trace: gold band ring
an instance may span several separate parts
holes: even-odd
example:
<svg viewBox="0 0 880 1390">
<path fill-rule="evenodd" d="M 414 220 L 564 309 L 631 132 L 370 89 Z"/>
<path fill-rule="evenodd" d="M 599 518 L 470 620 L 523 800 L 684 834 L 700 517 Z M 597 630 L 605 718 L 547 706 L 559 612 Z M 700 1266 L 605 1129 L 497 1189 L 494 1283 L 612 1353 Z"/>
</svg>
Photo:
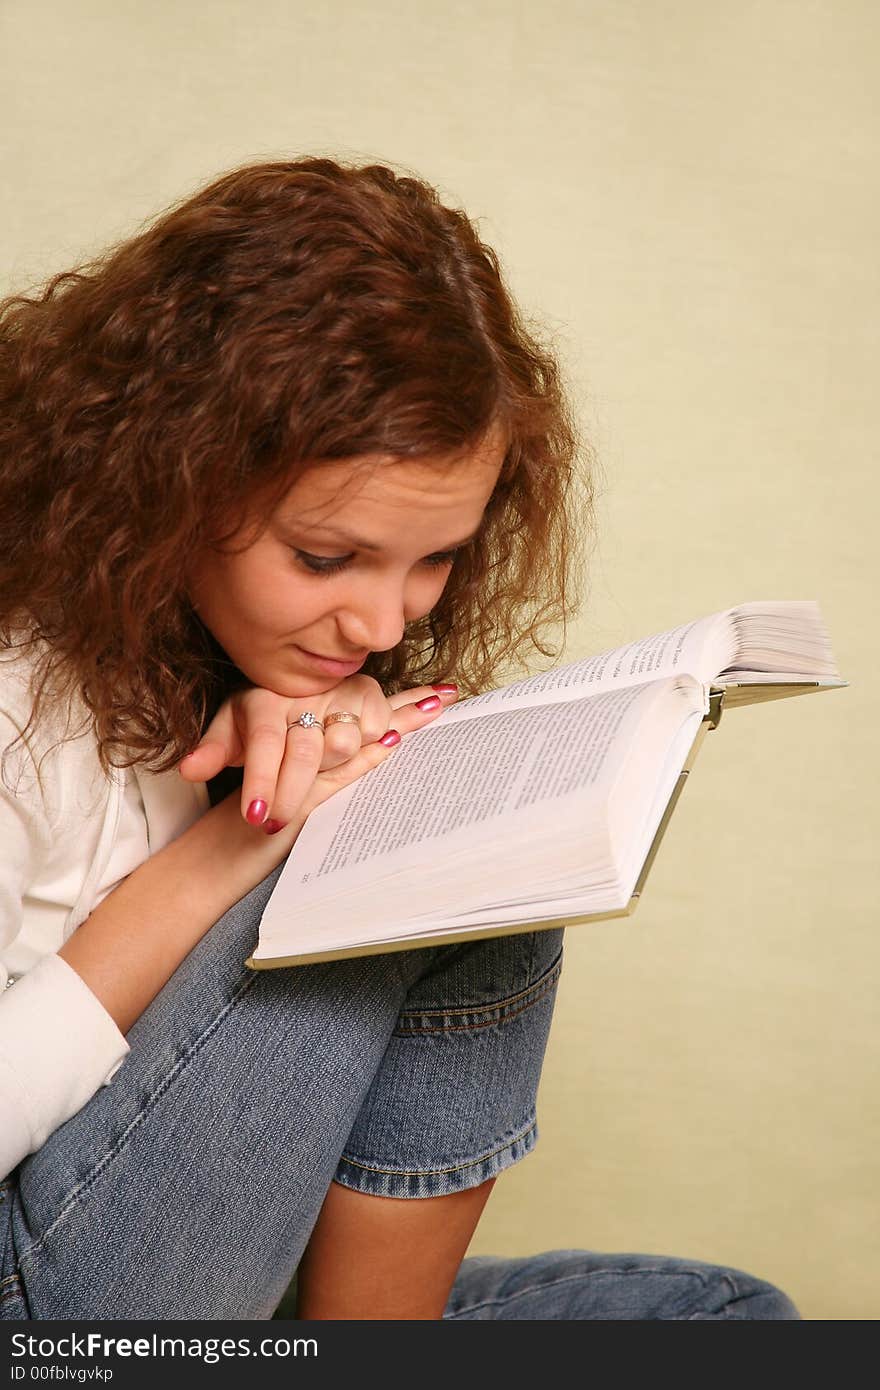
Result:
<svg viewBox="0 0 880 1390">
<path fill-rule="evenodd" d="M 344 711 L 334 711 L 325 715 L 324 722 L 325 728 L 334 723 L 351 723 L 360 726 L 360 717 L 350 712 Z"/>
</svg>

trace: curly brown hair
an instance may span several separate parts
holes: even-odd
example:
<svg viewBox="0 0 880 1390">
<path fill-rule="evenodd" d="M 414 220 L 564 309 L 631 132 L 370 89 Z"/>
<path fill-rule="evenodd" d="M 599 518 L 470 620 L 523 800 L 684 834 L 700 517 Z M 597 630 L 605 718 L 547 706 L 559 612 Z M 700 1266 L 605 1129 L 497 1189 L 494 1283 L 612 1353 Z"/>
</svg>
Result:
<svg viewBox="0 0 880 1390">
<path fill-rule="evenodd" d="M 181 557 L 233 540 L 222 520 L 263 507 L 268 518 L 306 464 L 372 454 L 412 459 L 473 446 L 500 420 L 510 444 L 478 537 L 459 555 L 438 605 L 390 652 L 374 653 L 363 669 L 388 692 L 454 675 L 465 695 L 484 689 L 502 664 L 520 657 L 526 646 L 555 658 L 542 632 L 572 617 L 582 602 L 594 499 L 592 453 L 580 439 L 554 354 L 529 332 L 504 282 L 498 259 L 463 211 L 443 205 L 434 187 L 380 164 L 358 166 L 312 157 L 244 166 L 216 180 L 101 257 L 51 279 L 43 289 L 0 302 L 0 650 L 24 646 L 35 652 L 32 723 L 44 697 L 78 694 L 91 715 L 102 768 L 149 764 L 156 773 L 169 770 L 195 746 L 226 694 L 247 682 L 203 625 L 187 597 Z"/>
</svg>

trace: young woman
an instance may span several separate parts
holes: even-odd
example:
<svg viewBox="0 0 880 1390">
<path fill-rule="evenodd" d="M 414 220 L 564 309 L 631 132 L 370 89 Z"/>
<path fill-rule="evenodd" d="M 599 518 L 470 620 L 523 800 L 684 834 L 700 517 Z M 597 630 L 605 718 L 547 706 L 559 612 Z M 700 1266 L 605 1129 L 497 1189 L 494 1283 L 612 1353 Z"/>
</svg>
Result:
<svg viewBox="0 0 880 1390">
<path fill-rule="evenodd" d="M 785 1295 L 749 1276 L 693 1262 L 564 1251 L 516 1260 L 462 1259 L 496 1177 L 536 1144 L 535 1098 L 562 961 L 562 931 L 555 930 L 260 973 L 243 966 L 283 862 L 311 809 L 394 754 L 395 743 L 532 647 L 551 655 L 541 633 L 573 612 L 591 516 L 590 483 L 577 474 L 578 442 L 553 357 L 529 335 L 504 285 L 496 258 L 462 212 L 444 207 L 431 187 L 385 168 L 307 159 L 243 168 L 220 179 L 90 266 L 55 278 L 40 295 L 8 299 L 0 317 L 0 728 L 3 736 L 0 1027 L 0 1314 L 11 1319 L 271 1318 L 295 1274 L 299 1318 L 796 1318 Z"/>
</svg>

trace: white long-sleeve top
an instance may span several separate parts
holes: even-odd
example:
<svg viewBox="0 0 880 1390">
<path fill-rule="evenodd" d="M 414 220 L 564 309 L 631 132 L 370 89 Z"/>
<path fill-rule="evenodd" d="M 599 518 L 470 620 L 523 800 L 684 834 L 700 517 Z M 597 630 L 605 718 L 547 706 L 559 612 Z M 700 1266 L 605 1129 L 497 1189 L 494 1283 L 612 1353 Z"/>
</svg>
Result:
<svg viewBox="0 0 880 1390">
<path fill-rule="evenodd" d="M 158 775 L 139 768 L 112 769 L 109 779 L 98 761 L 97 741 L 88 723 L 84 732 L 53 747 L 66 728 L 68 719 L 57 712 L 44 719 L 42 709 L 38 726 L 5 757 L 5 777 L 0 775 L 0 1177 L 5 1176 L 28 1154 L 37 1151 L 56 1128 L 78 1111 L 101 1086 L 110 1083 L 131 1049 L 114 1021 L 76 972 L 56 952 L 113 888 L 151 855 L 176 838 L 210 807 L 207 785 L 184 782 L 175 769 Z M 0 652 L 0 751 L 9 749 L 26 725 L 33 702 L 29 688 L 33 657 L 14 650 Z M 76 700 L 69 731 L 79 730 L 88 711 Z"/>
</svg>

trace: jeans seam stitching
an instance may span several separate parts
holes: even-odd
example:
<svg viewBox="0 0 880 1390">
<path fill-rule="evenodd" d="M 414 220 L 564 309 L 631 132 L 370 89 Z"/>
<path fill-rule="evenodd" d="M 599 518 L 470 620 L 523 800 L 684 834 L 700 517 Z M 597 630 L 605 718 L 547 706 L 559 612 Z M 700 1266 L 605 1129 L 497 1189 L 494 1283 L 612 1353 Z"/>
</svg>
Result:
<svg viewBox="0 0 880 1390">
<path fill-rule="evenodd" d="M 721 1281 L 727 1288 L 731 1296 L 727 1298 L 720 1311 L 726 1317 L 731 1304 L 738 1302 L 747 1301 L 737 1287 L 734 1280 L 727 1274 L 721 1274 Z M 697 1320 L 698 1314 L 694 1313 L 689 1320 Z M 704 1286 L 708 1288 L 708 1280 L 704 1280 Z"/>
<path fill-rule="evenodd" d="M 498 1015 L 484 1021 L 453 1025 L 449 1027 L 422 1027 L 414 1026 L 408 1029 L 400 1027 L 400 1019 L 394 1031 L 394 1036 L 407 1036 L 470 1031 L 493 1026 L 502 1021 L 513 1019 L 541 1000 L 555 985 L 561 972 L 561 962 L 552 969 L 552 974 L 544 977 L 545 983 L 538 993 L 531 994 L 537 988 L 537 984 L 504 1001 L 482 1008 L 404 1011 L 399 1019 L 409 1018 L 451 1017 L 458 1014 L 478 1015 L 489 1012 Z M 531 996 L 519 1008 L 511 1010 L 508 1005 L 517 999 L 522 999 L 527 995 Z"/>
<path fill-rule="evenodd" d="M 466 1304 L 450 1316 L 455 1317 L 456 1313 L 507 1304 L 529 1294 L 542 1292 L 547 1289 L 569 1283 L 581 1283 L 585 1276 L 580 1272 L 516 1290 L 505 1297 L 486 1298 L 474 1303 Z M 648 1267 L 637 1267 L 630 1269 L 598 1270 L 588 1271 L 586 1277 L 590 1279 L 612 1277 L 616 1278 L 647 1274 L 669 1278 L 698 1278 L 704 1289 L 708 1287 L 708 1280 L 698 1271 L 689 1269 L 673 1270 L 659 1270 Z"/>
<path fill-rule="evenodd" d="M 131 1136 L 144 1122 L 146 1117 L 180 1072 L 201 1049 L 217 1029 L 228 1013 L 253 986 L 258 977 L 258 972 L 249 972 L 249 976 L 244 979 L 241 986 L 206 1028 L 178 1058 L 161 1082 L 146 1098 L 145 1102 L 109 1151 L 101 1158 L 78 1186 L 72 1191 L 52 1222 L 33 1244 L 21 1253 L 19 1260 L 20 1269 L 28 1257 L 40 1252 L 57 1226 L 85 1193 L 93 1186 L 104 1170 L 126 1145 Z"/>
<path fill-rule="evenodd" d="M 340 1157 L 340 1161 L 367 1172 L 390 1176 L 412 1177 L 433 1176 L 457 1172 L 480 1164 L 526 1139 L 536 1130 L 537 1120 L 533 1115 L 528 1125 L 509 1140 L 487 1153 L 472 1160 L 441 1169 L 434 1168 L 413 1170 L 394 1168 L 383 1168 L 361 1162 L 349 1157 L 344 1152 Z"/>
<path fill-rule="evenodd" d="M 523 988 L 483 1008 L 476 1007 L 472 1005 L 459 1008 L 437 1009 L 426 1009 L 418 1008 L 401 1011 L 401 1018 L 408 1015 L 424 1017 L 434 1015 L 446 1015 L 476 1013 L 483 1012 L 487 1009 L 503 1007 L 509 1003 L 513 1003 L 527 995 L 538 986 L 554 972 L 561 968 L 563 947 L 541 976 L 531 982 Z"/>
</svg>

